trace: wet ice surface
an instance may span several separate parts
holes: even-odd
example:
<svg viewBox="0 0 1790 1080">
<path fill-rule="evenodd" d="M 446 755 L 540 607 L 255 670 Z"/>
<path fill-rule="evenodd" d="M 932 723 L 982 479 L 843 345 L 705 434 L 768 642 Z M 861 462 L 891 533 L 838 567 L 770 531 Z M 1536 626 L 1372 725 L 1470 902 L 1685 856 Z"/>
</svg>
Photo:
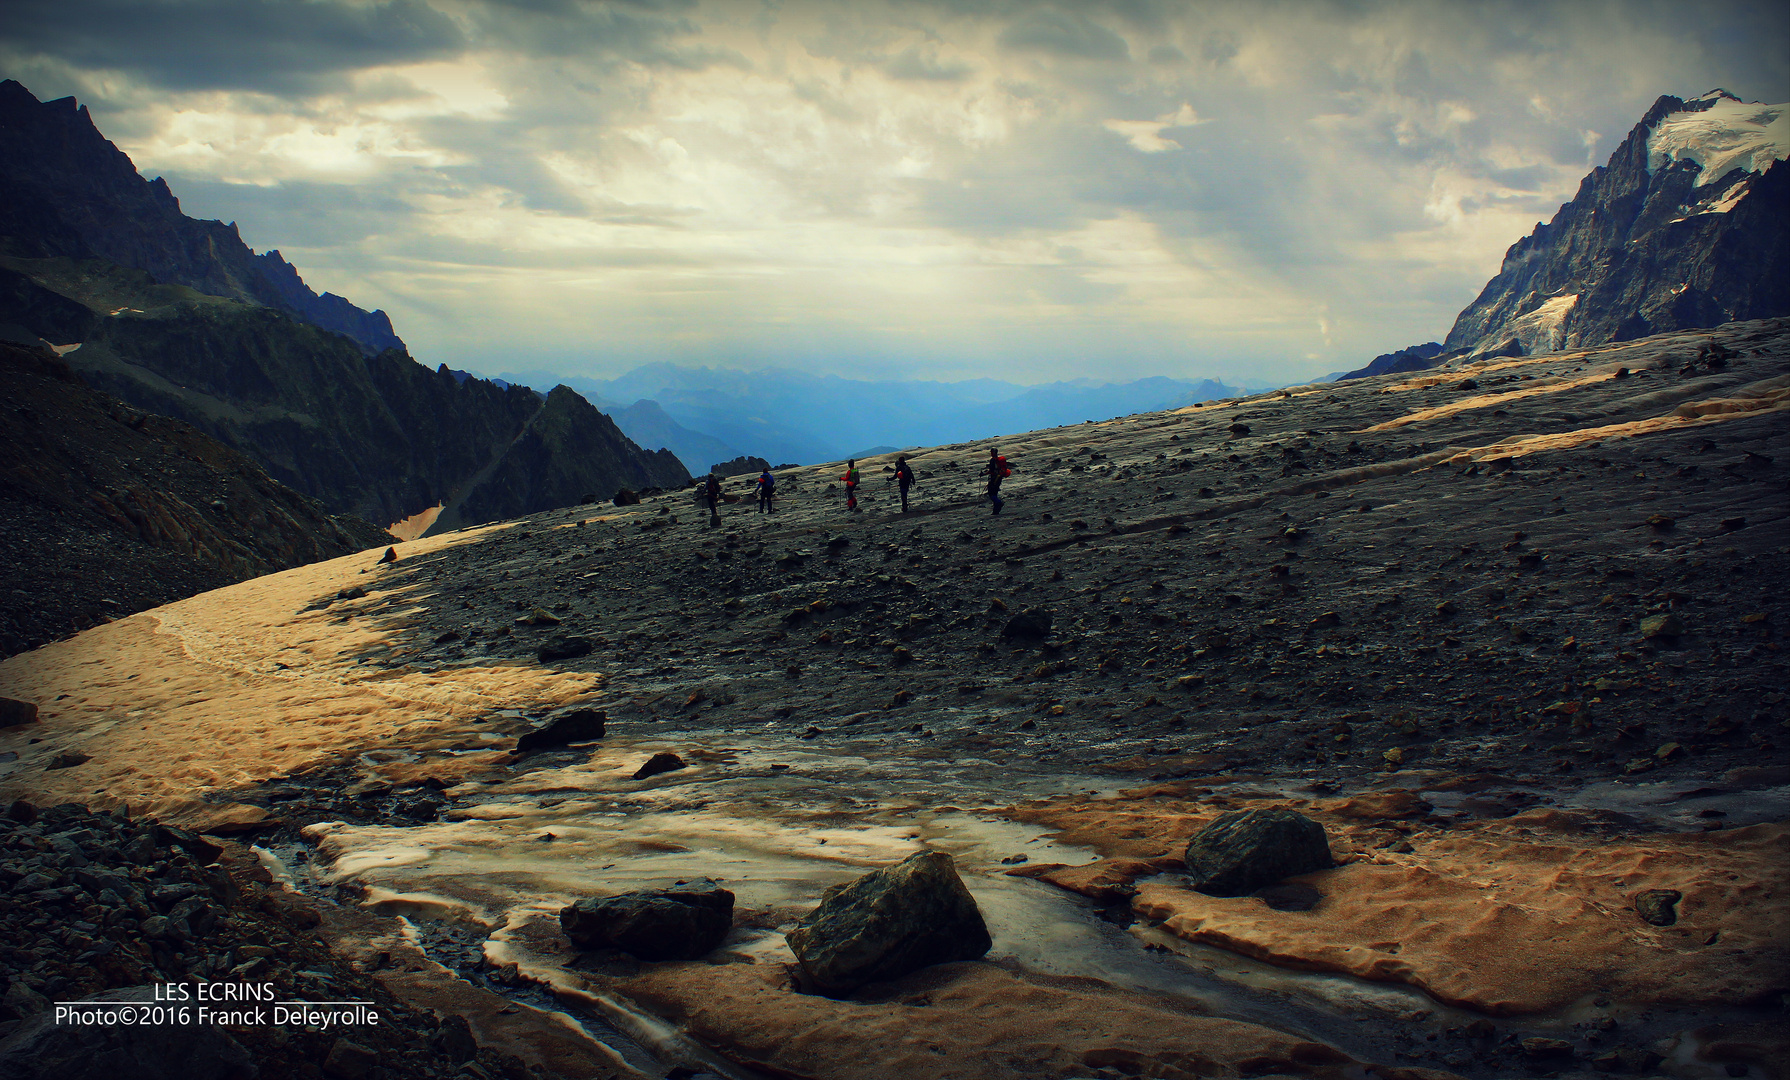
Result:
<svg viewBox="0 0 1790 1080">
<path fill-rule="evenodd" d="M 452 806 L 441 821 L 406 826 L 323 824 L 305 830 L 317 847 L 286 851 L 300 881 L 409 921 L 414 939 L 435 959 L 467 978 L 537 1008 L 568 1013 L 621 1060 L 650 1072 L 654 1062 L 702 1060 L 718 1075 L 749 1077 L 620 999 L 554 991 L 538 982 L 566 960 L 531 952 L 524 929 L 576 899 L 709 878 L 736 893 L 736 926 L 720 954 L 759 963 L 793 963 L 784 935 L 826 888 L 925 848 L 950 853 L 985 915 L 994 944 L 987 958 L 1045 975 L 1091 977 L 1116 987 L 1180 999 L 1209 1014 L 1248 1021 L 1329 1043 L 1365 1061 L 1391 1061 L 1402 1049 L 1448 1047 L 1478 1014 L 1445 1006 L 1406 986 L 1280 968 L 1179 939 L 1125 916 L 1108 922 L 1097 903 L 1047 884 L 1006 874 L 1014 862 L 1084 864 L 1094 853 L 1050 840 L 1042 828 L 1007 820 L 989 811 L 1061 792 L 1112 794 L 1113 778 L 999 764 L 983 759 L 925 760 L 878 753 L 873 743 L 832 747 L 736 732 L 661 738 L 611 738 L 594 747 L 537 755 L 501 783 L 466 783 L 446 791 Z M 1519 802 L 1596 806 L 1677 819 L 1714 800 L 1751 801 L 1658 785 L 1594 785 L 1572 796 L 1533 794 Z M 1607 1010 L 1586 1002 L 1557 1016 L 1523 1018 L 1521 1033 L 1572 1036 L 1573 1026 Z M 1685 1020 L 1669 1009 L 1622 1015 L 1626 1034 L 1679 1031 Z M 660 750 L 678 752 L 690 766 L 640 781 L 631 778 L 638 765 Z M 1435 791 L 1438 813 L 1472 813 L 1471 796 Z M 1298 786 L 1288 781 L 1250 783 L 1255 791 Z M 1464 1075 L 1490 1075 L 1480 1066 L 1462 1065 Z M 1735 812 L 1772 815 L 1769 805 Z"/>
</svg>

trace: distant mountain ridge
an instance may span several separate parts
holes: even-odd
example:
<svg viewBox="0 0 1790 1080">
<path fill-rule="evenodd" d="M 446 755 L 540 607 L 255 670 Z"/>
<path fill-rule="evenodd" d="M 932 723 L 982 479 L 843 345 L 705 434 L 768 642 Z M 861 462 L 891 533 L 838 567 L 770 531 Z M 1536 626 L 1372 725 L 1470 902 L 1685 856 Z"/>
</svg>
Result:
<svg viewBox="0 0 1790 1080">
<path fill-rule="evenodd" d="M 1155 377 L 1114 384 L 1093 384 L 1088 380 L 1028 386 L 985 378 L 960 382 L 864 380 L 779 369 L 739 371 L 660 363 L 645 365 L 608 381 L 541 371 L 505 372 L 500 378 L 511 383 L 566 384 L 606 410 L 636 441 L 670 446 L 693 472 L 744 454 L 775 461 L 811 463 L 838 460 L 863 447 L 937 445 L 1175 407 L 1244 394 L 1246 390 L 1209 379 L 1198 381 Z"/>
<path fill-rule="evenodd" d="M 425 368 L 409 357 L 380 312 L 367 313 L 338 297 L 313 295 L 277 251 L 255 256 L 230 226 L 186 218 L 164 182 L 145 181 L 70 99 L 40 104 L 19 83 L 0 83 L 0 337 L 53 343 L 85 382 L 141 409 L 181 419 L 255 459 L 273 478 L 327 506 L 385 526 L 445 503 L 434 529 L 506 519 L 632 488 L 687 484 L 688 471 L 668 451 L 645 452 L 574 392 L 546 394 Z"/>
</svg>

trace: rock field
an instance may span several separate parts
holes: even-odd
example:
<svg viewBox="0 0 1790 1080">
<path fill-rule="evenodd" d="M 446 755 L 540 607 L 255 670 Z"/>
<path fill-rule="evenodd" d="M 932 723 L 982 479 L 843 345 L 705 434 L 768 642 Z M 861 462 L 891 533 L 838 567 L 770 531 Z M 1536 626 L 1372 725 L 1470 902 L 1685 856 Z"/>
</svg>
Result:
<svg viewBox="0 0 1790 1080">
<path fill-rule="evenodd" d="M 550 512 L 299 568 L 170 605 L 0 663 L 0 695 L 37 703 L 40 719 L 0 730 L 0 794 L 46 807 L 69 801 L 259 845 L 275 874 L 258 888 L 320 912 L 316 939 L 406 1007 L 441 1014 L 462 992 L 485 1068 L 578 1074 L 579 1051 L 620 1075 L 852 1077 L 1517 1076 L 1783 1077 L 1782 1012 L 1790 967 L 1790 674 L 1782 645 L 1790 616 L 1790 320 L 1771 320 L 1563 353 L 1331 384 L 907 453 L 919 479 L 902 514 L 883 457 L 861 461 L 860 513 L 846 513 L 836 466 L 783 470 L 777 513 L 758 514 L 745 477 L 730 479 L 718 527 L 688 492 Z M 988 920 L 991 952 L 832 998 L 800 993 L 785 938 L 831 887 L 925 849 L 947 851 Z M 567 942 L 556 914 L 573 901 L 711 877 L 738 897 L 727 942 L 706 960 L 648 963 Z M 1337 864 L 1240 897 L 1197 893 L 1180 859 L 1190 836 L 1228 811 L 1293 808 L 1324 825 Z M 998 518 L 982 498 L 979 471 L 992 444 L 1015 465 Z M 338 1074 L 309 1043 L 281 1059 L 293 1075 Z M 415 1073 L 428 1076 L 445 1039 L 429 1027 Z M 13 958 L 16 982 L 42 994 L 50 976 Z"/>
</svg>

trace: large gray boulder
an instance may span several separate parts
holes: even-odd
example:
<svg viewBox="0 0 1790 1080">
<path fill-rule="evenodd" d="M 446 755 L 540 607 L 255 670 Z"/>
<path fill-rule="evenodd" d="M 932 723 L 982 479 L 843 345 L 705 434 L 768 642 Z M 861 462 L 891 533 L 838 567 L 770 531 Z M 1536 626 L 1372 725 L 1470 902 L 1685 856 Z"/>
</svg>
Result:
<svg viewBox="0 0 1790 1080">
<path fill-rule="evenodd" d="M 579 900 L 559 912 L 563 931 L 573 943 L 584 949 L 616 948 L 648 961 L 692 960 L 711 952 L 723 942 L 732 924 L 734 893 L 706 882 L 694 885 L 636 892 L 612 897 Z"/>
<path fill-rule="evenodd" d="M 991 946 L 991 939 L 975 900 L 961 880 L 949 854 L 921 851 L 892 866 L 873 871 L 847 884 L 827 889 L 819 905 L 786 937 L 812 987 L 836 997 L 868 982 L 892 980 L 924 967 L 947 962 L 979 959 Z"/>
<path fill-rule="evenodd" d="M 1284 809 L 1260 809 L 1226 813 L 1193 836 L 1183 856 L 1197 891 L 1213 896 L 1244 896 L 1290 877 L 1335 866 L 1322 825 L 1300 813 Z"/>
</svg>

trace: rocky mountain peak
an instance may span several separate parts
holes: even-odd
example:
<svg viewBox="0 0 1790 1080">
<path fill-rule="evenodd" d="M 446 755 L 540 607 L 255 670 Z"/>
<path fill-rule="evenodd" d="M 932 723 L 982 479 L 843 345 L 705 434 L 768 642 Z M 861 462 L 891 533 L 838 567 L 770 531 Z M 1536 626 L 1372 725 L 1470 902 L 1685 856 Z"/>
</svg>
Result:
<svg viewBox="0 0 1790 1080">
<path fill-rule="evenodd" d="M 42 103 L 21 84 L 9 79 L 0 85 L 0 230 L 7 254 L 27 258 L 98 258 L 150 273 L 156 280 L 283 311 L 319 327 L 349 337 L 368 355 L 403 346 L 383 311 L 368 312 L 333 294 L 317 295 L 275 251 L 259 256 L 243 242 L 236 224 L 188 218 L 164 178 L 144 179 L 129 157 L 99 131 L 87 110 L 70 97 Z"/>
<path fill-rule="evenodd" d="M 1667 94 L 1657 100 L 1606 163 L 1586 176 L 1573 200 L 1508 251 L 1498 274 L 1459 316 L 1445 343 L 1447 351 L 1479 356 L 1520 355 L 1634 339 L 1654 333 L 1790 314 L 1790 224 L 1790 116 L 1790 105 L 1747 102 L 1720 88 L 1688 101 Z"/>
</svg>

